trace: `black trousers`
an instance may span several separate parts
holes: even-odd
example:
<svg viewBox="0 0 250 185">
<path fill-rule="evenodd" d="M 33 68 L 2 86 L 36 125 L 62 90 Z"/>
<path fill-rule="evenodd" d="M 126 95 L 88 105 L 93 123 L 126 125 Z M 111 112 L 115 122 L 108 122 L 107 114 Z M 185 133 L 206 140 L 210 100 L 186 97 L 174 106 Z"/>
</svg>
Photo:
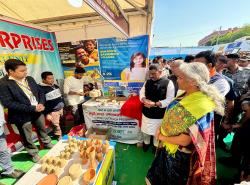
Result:
<svg viewBox="0 0 250 185">
<path fill-rule="evenodd" d="M 40 116 L 29 122 L 23 123 L 25 124 L 16 125 L 18 129 L 23 142 L 23 144 L 28 153 L 32 156 L 36 155 L 38 152 L 39 151 L 37 147 L 34 143 L 32 139 L 32 127 L 33 125 L 36 129 L 37 134 L 40 139 L 45 146 L 51 143 L 51 140 L 49 136 L 47 135 L 45 127 L 45 120 L 44 115 L 41 114 Z"/>
</svg>

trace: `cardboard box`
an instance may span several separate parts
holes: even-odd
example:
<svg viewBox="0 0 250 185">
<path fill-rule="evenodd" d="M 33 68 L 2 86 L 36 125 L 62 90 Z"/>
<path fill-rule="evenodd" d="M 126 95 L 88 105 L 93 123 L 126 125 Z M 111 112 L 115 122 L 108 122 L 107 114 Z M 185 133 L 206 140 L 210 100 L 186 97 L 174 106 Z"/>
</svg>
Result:
<svg viewBox="0 0 250 185">
<path fill-rule="evenodd" d="M 110 135 L 110 129 L 106 129 L 94 128 L 90 128 L 86 131 L 85 136 L 85 137 L 93 139 L 108 140 Z"/>
</svg>

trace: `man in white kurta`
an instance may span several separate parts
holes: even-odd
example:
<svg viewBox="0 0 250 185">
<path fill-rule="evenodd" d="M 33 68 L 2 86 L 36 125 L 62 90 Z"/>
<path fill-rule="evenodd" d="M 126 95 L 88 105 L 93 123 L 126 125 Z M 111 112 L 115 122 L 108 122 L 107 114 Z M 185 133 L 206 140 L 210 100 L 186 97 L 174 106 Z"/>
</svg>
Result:
<svg viewBox="0 0 250 185">
<path fill-rule="evenodd" d="M 83 68 L 77 68 L 76 67 L 74 76 L 71 76 L 65 79 L 64 84 L 64 93 L 67 97 L 67 104 L 73 106 L 73 113 L 75 113 L 78 107 L 78 105 L 84 101 L 84 88 L 83 90 L 84 84 L 94 83 L 93 82 L 93 81 L 90 77 L 82 75 L 86 72 L 85 71 Z"/>
<path fill-rule="evenodd" d="M 167 77 L 162 77 L 161 72 L 162 74 L 162 67 L 158 64 L 152 64 L 149 68 L 149 80 L 146 81 L 142 88 L 140 92 L 140 99 L 143 104 L 144 104 L 143 108 L 142 121 L 141 131 L 143 132 L 143 149 L 145 152 L 148 150 L 150 143 L 151 136 L 154 136 L 156 131 L 162 122 L 162 121 L 165 111 L 166 108 L 173 99 L 175 95 L 175 89 L 172 81 L 167 79 Z M 153 142 L 155 147 L 157 147 L 158 143 L 155 137 L 154 137 Z"/>
</svg>

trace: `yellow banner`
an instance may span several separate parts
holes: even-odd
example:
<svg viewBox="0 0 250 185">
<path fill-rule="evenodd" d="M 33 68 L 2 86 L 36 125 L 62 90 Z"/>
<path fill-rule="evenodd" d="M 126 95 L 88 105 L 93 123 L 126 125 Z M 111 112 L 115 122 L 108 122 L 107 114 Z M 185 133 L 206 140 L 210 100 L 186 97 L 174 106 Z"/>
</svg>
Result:
<svg viewBox="0 0 250 185">
<path fill-rule="evenodd" d="M 114 150 L 112 149 L 113 150 L 109 150 L 109 151 L 106 155 L 106 157 L 100 170 L 98 177 L 96 181 L 96 185 L 111 185 L 113 180 L 114 172 L 115 168 L 114 170 Z"/>
</svg>

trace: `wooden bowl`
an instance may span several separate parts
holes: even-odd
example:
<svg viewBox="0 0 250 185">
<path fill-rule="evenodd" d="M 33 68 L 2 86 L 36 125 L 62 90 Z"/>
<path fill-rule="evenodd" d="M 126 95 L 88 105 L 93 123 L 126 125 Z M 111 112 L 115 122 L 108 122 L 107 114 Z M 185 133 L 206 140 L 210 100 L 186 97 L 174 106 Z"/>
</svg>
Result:
<svg viewBox="0 0 250 185">
<path fill-rule="evenodd" d="M 96 172 L 95 169 L 91 168 L 87 170 L 83 175 L 83 180 L 86 185 L 87 185 L 93 182 L 96 176 Z"/>
</svg>

